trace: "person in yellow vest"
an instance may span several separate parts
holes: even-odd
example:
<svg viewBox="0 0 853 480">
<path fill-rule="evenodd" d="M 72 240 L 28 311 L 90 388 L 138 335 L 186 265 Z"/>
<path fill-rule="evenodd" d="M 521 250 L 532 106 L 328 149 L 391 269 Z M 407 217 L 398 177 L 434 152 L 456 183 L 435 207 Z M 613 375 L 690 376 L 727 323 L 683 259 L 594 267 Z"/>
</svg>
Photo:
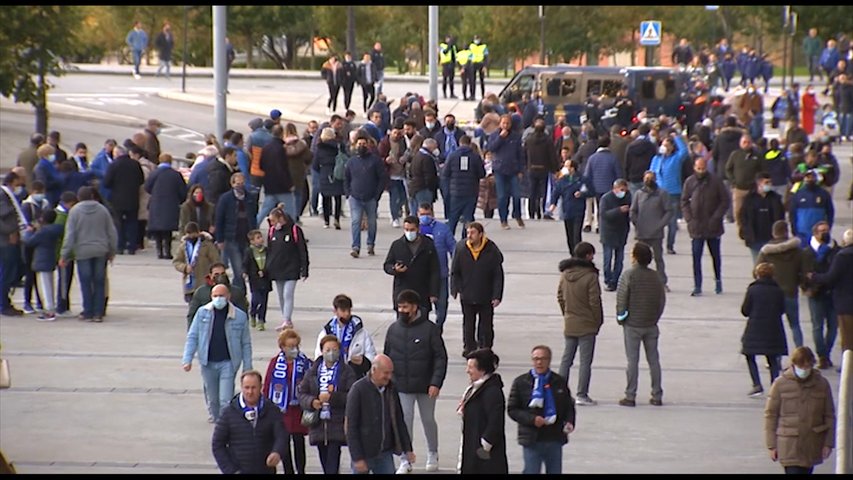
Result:
<svg viewBox="0 0 853 480">
<path fill-rule="evenodd" d="M 447 99 L 447 88 L 449 83 L 451 98 L 457 98 L 454 92 L 454 79 L 455 67 L 457 59 L 457 47 L 453 38 L 448 34 L 443 42 L 439 44 L 439 62 L 442 68 L 443 84 L 443 97 Z"/>
<path fill-rule="evenodd" d="M 462 87 L 463 98 L 465 101 L 469 100 L 469 90 L 473 92 L 473 80 L 469 80 L 472 74 L 471 50 L 465 49 L 463 50 L 459 50 L 456 55 L 457 63 L 461 68 L 460 72 Z M 473 93 L 470 94 L 473 98 Z"/>
<path fill-rule="evenodd" d="M 488 66 L 488 59 L 489 53 L 488 46 L 482 42 L 479 35 L 475 35 L 473 41 L 469 46 L 469 50 L 471 51 L 471 60 L 473 63 L 471 81 L 471 100 L 475 100 L 476 78 L 478 72 L 479 72 L 481 92 L 481 98 L 485 96 L 484 75 L 485 68 Z"/>
</svg>

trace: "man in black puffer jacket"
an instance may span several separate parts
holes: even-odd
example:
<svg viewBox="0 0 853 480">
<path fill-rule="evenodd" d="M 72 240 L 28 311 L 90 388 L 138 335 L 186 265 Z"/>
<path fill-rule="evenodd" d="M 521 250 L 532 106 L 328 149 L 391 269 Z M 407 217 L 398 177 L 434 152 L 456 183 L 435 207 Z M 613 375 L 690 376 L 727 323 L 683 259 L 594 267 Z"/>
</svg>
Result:
<svg viewBox="0 0 853 480">
<path fill-rule="evenodd" d="M 290 458 L 289 443 L 279 409 L 273 404 L 261 398 L 262 377 L 258 371 L 250 370 L 241 374 L 241 393 L 234 397 L 228 407 L 223 410 L 216 424 L 212 439 L 212 451 L 218 466 L 223 474 L 274 474 L 281 458 Z"/>
<path fill-rule="evenodd" d="M 562 474 L 562 447 L 568 443 L 568 434 L 574 430 L 576 418 L 575 404 L 565 379 L 549 369 L 552 356 L 551 348 L 542 344 L 533 348 L 531 352 L 533 367 L 530 371 L 517 377 L 513 382 L 507 404 L 507 411 L 510 417 L 518 423 L 518 443 L 523 447 L 525 454 L 524 474 L 540 474 L 542 463 L 545 463 L 545 474 Z M 530 402 L 537 389 L 537 377 L 540 378 L 542 397 L 540 402 Z M 551 402 L 544 399 L 544 395 L 549 395 L 548 390 L 553 399 L 553 412 L 549 406 Z M 537 458 L 536 462 L 529 462 L 528 458 Z"/>
<path fill-rule="evenodd" d="M 384 354 L 389 356 L 395 366 L 393 380 L 399 392 L 405 424 L 409 433 L 413 432 L 414 405 L 417 401 L 428 448 L 426 467 L 427 471 L 436 471 L 438 467 L 438 437 L 437 426 L 434 416 L 435 404 L 446 375 L 447 367 L 447 354 L 440 328 L 428 319 L 419 308 L 422 300 L 414 290 L 403 290 L 397 298 L 398 320 L 389 327 L 385 339 Z M 401 459 L 401 469 L 412 470 L 407 459 Z"/>
<path fill-rule="evenodd" d="M 425 235 L 419 234 L 419 218 L 412 216 L 408 216 L 403 221 L 404 235 L 393 242 L 390 247 L 383 266 L 386 273 L 394 277 L 392 302 L 396 307 L 398 295 L 405 290 L 414 290 L 419 296 L 422 302 L 420 306 L 422 315 L 427 318 L 432 306 L 432 302 L 438 298 L 440 283 L 440 269 L 437 252 L 433 240 Z"/>
</svg>

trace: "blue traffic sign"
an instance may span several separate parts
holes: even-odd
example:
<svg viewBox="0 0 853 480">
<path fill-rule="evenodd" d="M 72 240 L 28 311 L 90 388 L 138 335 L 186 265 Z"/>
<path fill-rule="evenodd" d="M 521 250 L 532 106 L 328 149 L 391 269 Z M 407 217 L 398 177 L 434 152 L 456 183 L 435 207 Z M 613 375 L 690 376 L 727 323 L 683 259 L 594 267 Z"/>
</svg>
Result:
<svg viewBox="0 0 853 480">
<path fill-rule="evenodd" d="M 640 45 L 652 46 L 661 44 L 661 21 L 642 21 L 640 27 Z"/>
</svg>

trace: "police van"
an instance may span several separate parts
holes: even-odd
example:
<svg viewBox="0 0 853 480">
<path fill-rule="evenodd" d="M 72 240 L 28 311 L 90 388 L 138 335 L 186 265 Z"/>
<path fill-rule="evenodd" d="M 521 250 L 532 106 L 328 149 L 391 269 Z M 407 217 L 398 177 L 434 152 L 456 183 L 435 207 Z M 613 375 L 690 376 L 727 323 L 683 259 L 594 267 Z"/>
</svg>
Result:
<svg viewBox="0 0 853 480">
<path fill-rule="evenodd" d="M 499 94 L 499 100 L 504 106 L 521 101 L 524 94 L 529 94 L 532 99 L 538 91 L 543 99 L 546 123 L 553 126 L 556 118 L 564 114 L 569 125 L 579 126 L 585 119 L 585 110 L 588 99 L 604 95 L 601 106 L 606 116 L 615 115 L 613 104 L 622 85 L 628 86 L 628 94 L 638 110 L 645 108 L 650 116 L 662 114 L 677 116 L 680 112 L 686 91 L 683 83 L 679 79 L 677 69 L 662 67 L 623 67 L 577 66 L 558 64 L 553 66 L 531 65 L 517 72 Z"/>
</svg>

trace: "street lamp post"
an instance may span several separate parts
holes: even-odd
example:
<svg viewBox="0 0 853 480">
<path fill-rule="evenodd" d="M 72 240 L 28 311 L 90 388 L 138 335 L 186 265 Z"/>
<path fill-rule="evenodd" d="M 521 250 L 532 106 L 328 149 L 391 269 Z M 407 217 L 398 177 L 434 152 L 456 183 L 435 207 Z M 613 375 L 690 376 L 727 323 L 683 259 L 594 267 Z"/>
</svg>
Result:
<svg viewBox="0 0 853 480">
<path fill-rule="evenodd" d="M 539 63 L 544 65 L 546 60 L 545 41 L 545 26 L 544 5 L 540 5 L 538 8 L 539 17 L 540 25 L 540 58 Z"/>
<path fill-rule="evenodd" d="M 437 83 L 438 81 L 438 16 L 438 6 L 428 6 L 428 16 L 429 44 L 428 56 L 429 70 L 429 99 L 437 103 L 438 91 Z"/>
<path fill-rule="evenodd" d="M 226 95 L 227 75 L 226 45 L 225 41 L 227 24 L 227 6 L 223 5 L 213 5 L 213 42 L 214 64 L 215 102 L 216 138 L 221 140 L 225 131 L 227 119 Z"/>
<path fill-rule="evenodd" d="M 182 93 L 186 93 L 186 73 L 188 57 L 188 16 L 189 6 L 185 6 L 184 9 L 183 36 L 183 51 L 182 74 Z"/>
</svg>

